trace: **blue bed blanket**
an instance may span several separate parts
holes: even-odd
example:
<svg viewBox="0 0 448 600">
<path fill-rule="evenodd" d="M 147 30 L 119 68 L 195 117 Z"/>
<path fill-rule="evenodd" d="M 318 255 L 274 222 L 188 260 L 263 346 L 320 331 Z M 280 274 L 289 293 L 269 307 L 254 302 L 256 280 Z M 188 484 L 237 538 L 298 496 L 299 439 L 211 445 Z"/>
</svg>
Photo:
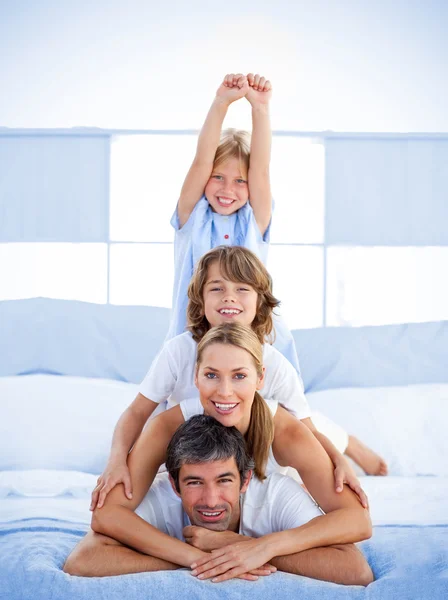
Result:
<svg viewBox="0 0 448 600">
<path fill-rule="evenodd" d="M 403 600 L 444 599 L 448 598 L 448 526 L 394 526 L 376 527 L 372 539 L 360 545 L 374 572 L 376 581 L 366 588 L 355 586 L 343 586 L 283 573 L 278 573 L 254 582 L 236 580 L 218 584 L 196 580 L 186 569 L 173 572 L 146 573 L 104 578 L 83 578 L 66 575 L 62 570 L 63 563 L 71 550 L 88 529 L 87 524 L 61 520 L 30 518 L 0 524 L 0 598 L 7 600 L 88 600 L 94 599 L 121 600 L 180 599 L 215 599 L 295 598 L 316 600 L 359 599 Z"/>
</svg>

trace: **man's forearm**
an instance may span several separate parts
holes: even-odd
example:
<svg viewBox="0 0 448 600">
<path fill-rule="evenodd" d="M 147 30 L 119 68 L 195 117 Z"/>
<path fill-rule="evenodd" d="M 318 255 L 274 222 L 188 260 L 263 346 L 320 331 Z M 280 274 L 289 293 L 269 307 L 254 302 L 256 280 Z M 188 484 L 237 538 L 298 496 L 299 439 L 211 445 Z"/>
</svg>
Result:
<svg viewBox="0 0 448 600">
<path fill-rule="evenodd" d="M 196 560 L 204 556 L 204 552 L 164 533 L 141 518 L 133 511 L 120 505 L 105 506 L 95 510 L 92 519 L 92 528 L 95 532 L 109 537 L 148 556 L 155 557 L 187 568 Z"/>
<path fill-rule="evenodd" d="M 266 546 L 267 553 L 271 556 L 282 556 L 311 549 L 342 544 L 348 544 L 358 542 L 371 536 L 371 523 L 368 511 L 360 506 L 354 510 L 350 508 L 341 508 L 315 518 L 296 528 L 265 535 L 261 538 Z"/>
<path fill-rule="evenodd" d="M 121 545 L 114 545 L 102 544 L 97 547 L 82 549 L 78 552 L 77 549 L 69 556 L 63 568 L 64 572 L 72 575 L 86 577 L 99 577 L 114 576 L 135 573 L 178 569 L 180 566 L 165 560 L 143 554 Z"/>
<path fill-rule="evenodd" d="M 373 574 L 367 562 L 362 554 L 354 545 L 333 546 L 320 548 L 314 548 L 306 551 L 285 556 L 274 557 L 270 561 L 278 570 L 311 578 L 347 585 L 367 585 L 373 581 Z"/>
</svg>

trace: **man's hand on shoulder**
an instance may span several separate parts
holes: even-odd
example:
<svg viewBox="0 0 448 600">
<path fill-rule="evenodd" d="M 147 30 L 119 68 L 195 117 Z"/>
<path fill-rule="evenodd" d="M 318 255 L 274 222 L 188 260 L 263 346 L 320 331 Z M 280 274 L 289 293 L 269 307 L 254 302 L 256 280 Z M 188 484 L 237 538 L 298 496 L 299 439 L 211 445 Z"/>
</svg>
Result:
<svg viewBox="0 0 448 600">
<path fill-rule="evenodd" d="M 227 545 L 234 543 L 238 541 L 242 541 L 245 537 L 231 531 L 225 531 L 219 532 L 196 526 L 186 526 L 183 530 L 183 534 L 186 542 L 191 545 L 205 552 L 211 552 L 212 550 L 219 549 Z M 252 538 L 247 538 L 245 539 L 250 540 Z"/>
</svg>

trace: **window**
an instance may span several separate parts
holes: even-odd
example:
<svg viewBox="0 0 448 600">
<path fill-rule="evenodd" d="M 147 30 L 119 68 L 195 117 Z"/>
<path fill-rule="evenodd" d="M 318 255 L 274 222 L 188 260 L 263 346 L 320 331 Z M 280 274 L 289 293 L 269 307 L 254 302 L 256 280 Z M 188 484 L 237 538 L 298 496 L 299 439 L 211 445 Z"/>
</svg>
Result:
<svg viewBox="0 0 448 600">
<path fill-rule="evenodd" d="M 348 136 L 311 137 L 304 134 L 283 133 L 273 136 L 271 174 L 274 208 L 268 266 L 274 282 L 274 293 L 281 301 L 280 312 L 291 329 L 327 326 L 358 326 L 448 319 L 448 286 L 445 275 L 448 263 L 445 221 L 448 142 L 443 136 L 395 140 L 395 135 L 361 136 L 354 141 Z M 0 252 L 0 300 L 40 296 L 113 304 L 171 306 L 173 279 L 173 231 L 170 222 L 182 184 L 194 156 L 197 139 L 191 132 L 139 133 L 115 136 L 103 130 L 96 134 L 73 133 L 76 142 L 58 144 L 58 137 L 52 131 L 31 137 L 18 135 L 13 144 L 4 142 L 4 152 L 15 169 L 4 165 L 0 188 L 0 208 L 8 218 L 2 221 Z M 44 199 L 48 183 L 57 183 L 45 210 L 36 202 L 35 189 Z M 19 195 L 14 181 L 22 174 L 21 159 L 32 174 L 31 184 L 24 175 Z M 42 160 L 39 139 L 51 150 L 51 160 Z M 76 195 L 67 183 L 67 172 L 78 185 Z M 84 239 L 82 243 L 67 243 L 63 239 Z M 53 229 L 49 234 L 45 226 L 50 218 Z M 65 169 L 58 169 L 58 153 Z M 20 143 L 30 145 L 21 153 Z M 67 229 L 60 227 L 63 216 Z"/>
<path fill-rule="evenodd" d="M 185 176 L 194 156 L 197 137 L 192 135 L 146 135 L 142 136 L 120 136 L 113 139 L 111 147 L 110 270 L 110 302 L 114 304 L 146 304 L 171 307 L 173 272 L 173 230 L 169 223 Z M 281 312 L 291 328 L 321 326 L 323 322 L 324 155 L 323 146 L 310 139 L 284 136 L 274 138 L 272 153 L 272 186 L 275 205 L 269 262 L 268 266 L 275 282 L 275 290 L 282 302 Z M 291 268 L 285 271 L 285 264 Z M 128 243 L 114 244 L 118 241 Z"/>
<path fill-rule="evenodd" d="M 107 303 L 107 245 L 98 243 L 73 244 L 69 243 L 8 243 L 0 245 L 0 299 L 17 299 L 44 296 L 44 297 L 100 303 Z"/>
</svg>

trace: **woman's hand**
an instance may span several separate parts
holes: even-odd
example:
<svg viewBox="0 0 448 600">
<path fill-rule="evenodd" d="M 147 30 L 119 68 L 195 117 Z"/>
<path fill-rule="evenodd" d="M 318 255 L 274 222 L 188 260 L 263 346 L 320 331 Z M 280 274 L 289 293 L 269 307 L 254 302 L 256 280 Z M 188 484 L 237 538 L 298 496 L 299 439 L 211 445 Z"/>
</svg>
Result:
<svg viewBox="0 0 448 600">
<path fill-rule="evenodd" d="M 334 476 L 335 480 L 335 488 L 338 493 L 342 492 L 344 484 L 347 484 L 357 495 L 363 507 L 367 509 L 369 508 L 368 499 L 360 484 L 359 480 L 354 471 L 354 470 L 345 457 L 341 456 L 335 464 Z"/>
<path fill-rule="evenodd" d="M 259 105 L 268 105 L 272 96 L 272 87 L 271 82 L 264 77 L 257 74 L 248 73 L 247 78 L 249 88 L 246 94 L 247 99 L 253 107 Z"/>
<path fill-rule="evenodd" d="M 210 555 L 203 558 L 197 561 L 191 565 L 192 571 L 192 575 L 196 576 L 200 579 L 206 579 L 213 578 L 211 582 L 219 582 L 238 577 L 244 574 L 254 574 L 263 570 L 266 566 L 273 573 L 275 568 L 267 563 L 272 557 L 268 554 L 265 543 L 257 538 L 249 541 L 238 542 L 212 551 Z"/>
<path fill-rule="evenodd" d="M 246 75 L 240 74 L 227 74 L 217 91 L 216 96 L 220 99 L 228 102 L 229 104 L 244 97 L 248 93 L 249 87 L 248 81 Z"/>
<path fill-rule="evenodd" d="M 96 508 L 101 508 L 103 505 L 107 495 L 118 483 L 123 483 L 125 494 L 128 499 L 132 499 L 132 485 L 129 468 L 126 463 L 112 463 L 107 464 L 106 468 L 103 473 L 97 480 L 97 484 L 92 493 L 90 509 L 92 512 Z"/>
</svg>

